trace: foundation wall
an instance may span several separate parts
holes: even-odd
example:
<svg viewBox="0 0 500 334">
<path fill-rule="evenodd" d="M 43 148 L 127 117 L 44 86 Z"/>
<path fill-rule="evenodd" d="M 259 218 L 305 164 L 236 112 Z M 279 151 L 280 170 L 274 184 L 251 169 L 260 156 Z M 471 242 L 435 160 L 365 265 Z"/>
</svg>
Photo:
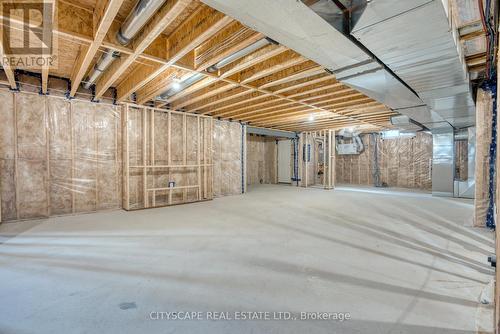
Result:
<svg viewBox="0 0 500 334">
<path fill-rule="evenodd" d="M 378 173 L 382 186 L 419 189 L 423 190 L 430 191 L 432 187 L 431 172 L 432 150 L 432 136 L 421 132 L 412 138 L 407 138 L 401 137 L 393 139 L 383 139 L 377 134 L 365 134 L 361 136 L 365 149 L 360 155 L 342 155 L 336 154 L 336 180 L 337 184 L 349 184 L 373 186 L 375 183 L 375 176 L 377 172 L 376 166 L 378 165 Z M 378 160 L 378 164 L 374 163 Z"/>
<path fill-rule="evenodd" d="M 2 221 L 41 218 L 57 215 L 91 212 L 119 208 L 121 195 L 121 139 L 120 132 L 121 112 L 120 107 L 75 100 L 70 101 L 56 97 L 27 93 L 0 90 L 0 179 L 1 215 Z"/>
</svg>

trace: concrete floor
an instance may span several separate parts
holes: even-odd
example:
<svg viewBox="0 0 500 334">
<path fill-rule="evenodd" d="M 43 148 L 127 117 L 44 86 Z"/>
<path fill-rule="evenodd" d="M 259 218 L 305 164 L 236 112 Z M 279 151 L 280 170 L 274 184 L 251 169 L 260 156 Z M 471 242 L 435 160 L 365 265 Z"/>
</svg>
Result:
<svg viewBox="0 0 500 334">
<path fill-rule="evenodd" d="M 248 194 L 188 205 L 132 212 L 119 211 L 49 219 L 38 222 L 3 224 L 0 229 L 4 237 L 0 246 L 0 333 L 359 333 L 475 333 L 480 294 L 493 276 L 493 271 L 485 261 L 493 249 L 492 233 L 468 227 L 472 213 L 472 201 L 434 198 L 427 194 L 342 188 L 332 191 L 281 186 L 260 186 L 251 189 Z M 322 320 L 310 321 L 292 320 L 246 321 L 224 320 L 150 320 L 151 312 L 178 312 L 182 311 L 227 312 L 233 317 L 235 311 L 291 312 L 294 317 L 299 312 L 348 312 L 353 319 L 344 321 Z"/>
</svg>

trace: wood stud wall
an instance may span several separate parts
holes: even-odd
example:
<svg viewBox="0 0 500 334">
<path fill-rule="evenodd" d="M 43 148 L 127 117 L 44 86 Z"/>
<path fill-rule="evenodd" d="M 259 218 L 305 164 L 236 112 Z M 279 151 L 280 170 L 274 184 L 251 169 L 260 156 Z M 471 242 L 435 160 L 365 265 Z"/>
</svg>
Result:
<svg viewBox="0 0 500 334">
<path fill-rule="evenodd" d="M 141 106 L 127 103 L 124 107 L 124 125 L 123 129 L 125 169 L 124 176 L 124 190 L 123 207 L 127 210 L 150 208 L 213 199 L 213 165 L 212 161 L 213 141 L 213 121 L 210 117 Z"/>
<path fill-rule="evenodd" d="M 331 129 L 329 130 L 302 132 L 299 139 L 299 166 L 300 184 L 304 187 L 322 187 L 325 189 L 333 189 L 335 185 L 335 167 L 336 163 L 335 152 L 335 131 Z M 320 156 L 319 143 L 321 143 L 323 153 L 322 157 Z"/>
</svg>

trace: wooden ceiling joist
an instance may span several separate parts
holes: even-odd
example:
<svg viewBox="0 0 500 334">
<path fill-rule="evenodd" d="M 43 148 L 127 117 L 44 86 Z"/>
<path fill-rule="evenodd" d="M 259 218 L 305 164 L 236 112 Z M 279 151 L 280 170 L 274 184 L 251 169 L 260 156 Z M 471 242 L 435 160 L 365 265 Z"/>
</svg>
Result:
<svg viewBox="0 0 500 334">
<path fill-rule="evenodd" d="M 266 89 L 261 86 L 273 86 L 274 82 L 278 81 L 278 83 L 292 75 L 305 71 L 312 69 L 317 70 L 317 64 L 308 60 L 298 61 L 298 58 L 296 63 L 290 60 L 289 64 L 281 64 L 283 66 L 275 65 L 275 70 L 265 75 L 260 76 L 259 80 L 256 80 L 250 84 L 252 85 L 250 86 L 257 87 L 260 89 Z"/>
<path fill-rule="evenodd" d="M 201 89 L 203 89 L 208 86 L 213 84 L 217 79 L 215 77 L 207 76 L 196 83 L 190 86 L 170 97 L 168 100 L 169 103 L 173 103 L 177 100 L 195 93 L 196 92 Z"/>
<path fill-rule="evenodd" d="M 84 9 L 66 0 L 57 0 L 58 25 L 54 30 L 55 35 L 74 47 L 71 57 L 75 60 L 69 66 L 67 77 L 72 79 L 71 96 L 78 94 L 78 88 L 87 73 L 102 52 L 118 51 L 120 55 L 102 75 L 96 83 L 95 99 L 102 97 L 111 86 L 116 88 L 118 101 L 129 100 L 133 92 L 140 105 L 152 101 L 157 105 L 167 104 L 170 109 L 190 111 L 222 118 L 244 121 L 263 126 L 314 128 L 314 124 L 306 123 L 311 113 L 317 116 L 317 127 L 326 124 L 354 124 L 369 127 L 386 126 L 391 111 L 363 94 L 340 83 L 322 67 L 282 45 L 269 43 L 210 73 L 205 69 L 262 39 L 264 35 L 249 28 L 196 0 L 170 0 L 156 13 L 128 46 L 119 45 L 114 36 L 129 11 L 124 0 L 97 0 L 95 8 L 89 7 Z M 160 102 L 157 97 L 174 86 L 174 81 L 188 78 L 199 72 L 205 77 Z M 5 68 L 10 87 L 16 87 L 13 69 Z M 42 70 L 43 88 L 47 86 L 48 70 Z M 469 60 L 475 65 L 483 60 L 477 57 Z M 355 108 L 365 106 L 365 110 Z"/>
<path fill-rule="evenodd" d="M 340 90 L 337 92 L 327 93 L 323 94 L 317 98 L 309 98 L 302 101 L 310 103 L 314 105 L 320 103 L 333 102 L 338 100 L 342 98 L 347 98 L 347 97 L 352 99 L 360 97 L 366 97 L 365 95 L 354 90 L 346 89 L 342 89 L 344 90 Z"/>
<path fill-rule="evenodd" d="M 80 85 L 84 76 L 87 72 L 102 43 L 118 12 L 123 3 L 124 0 L 110 0 L 106 1 L 99 1 L 96 9 L 94 13 L 94 22 L 98 22 L 97 23 L 94 29 L 94 37 L 92 43 L 87 46 L 82 46 L 71 76 L 72 88 L 71 86 L 70 96 L 73 97 Z"/>
<path fill-rule="evenodd" d="M 221 104 L 232 99 L 236 99 L 252 93 L 252 91 L 250 91 L 244 87 L 235 87 L 226 92 L 217 94 L 218 95 L 207 98 L 202 101 L 190 105 L 186 108 L 191 111 L 198 111 L 206 109 L 211 106 L 215 107 L 219 104 Z"/>
<path fill-rule="evenodd" d="M 305 89 L 302 89 L 297 92 L 293 91 L 294 92 L 289 92 L 289 94 L 285 94 L 286 97 L 291 98 L 306 99 L 304 98 L 312 97 L 316 96 L 315 93 L 320 92 L 327 90 L 333 90 L 344 87 L 345 86 L 341 83 L 334 81 L 326 83 L 324 82 L 317 84 L 315 84 Z"/>
<path fill-rule="evenodd" d="M 233 62 L 225 66 L 219 71 L 219 75 L 222 79 L 233 75 L 237 73 L 253 66 L 267 59 L 271 58 L 280 54 L 288 50 L 285 46 L 271 44 L 260 49 L 249 55 L 245 56 L 240 59 Z"/>
<path fill-rule="evenodd" d="M 277 72 L 289 67 L 303 63 L 307 61 L 307 60 L 293 51 L 290 50 L 285 52 L 274 57 L 257 64 L 254 66 L 241 72 L 238 79 L 242 84 L 246 84 Z"/>
<path fill-rule="evenodd" d="M 136 94 L 137 103 L 142 104 L 156 97 L 160 93 L 167 90 L 171 87 L 174 82 L 174 78 L 178 78 L 185 74 L 185 72 L 176 68 L 171 67 L 166 70 L 156 78 L 137 91 Z"/>
<path fill-rule="evenodd" d="M 395 114 L 393 111 L 389 110 L 383 105 L 377 105 L 379 106 L 374 106 L 362 109 L 364 113 L 360 114 L 338 113 L 341 115 L 337 118 L 345 119 L 346 116 L 354 116 L 358 115 L 361 120 L 365 115 L 378 115 Z M 308 118 L 310 113 L 306 113 L 299 115 L 290 117 L 284 117 L 281 119 L 274 121 L 267 121 L 265 124 L 269 126 L 293 126 L 297 122 L 303 120 L 308 120 Z M 329 120 L 333 116 L 328 116 Z"/>
<path fill-rule="evenodd" d="M 242 120 L 250 122 L 255 122 L 268 119 L 272 119 L 273 115 L 280 114 L 280 117 L 287 117 L 294 114 L 303 112 L 307 112 L 312 110 L 310 107 L 302 105 L 295 105 L 290 107 L 281 109 L 280 108 L 276 108 L 265 113 L 258 113 L 260 114 L 253 113 L 249 113 L 245 116 L 241 116 Z"/>
<path fill-rule="evenodd" d="M 158 74 L 162 72 L 175 62 L 191 51 L 200 44 L 212 36 L 225 26 L 234 20 L 204 5 L 179 26 L 168 38 L 166 42 L 169 63 L 163 65 L 156 71 L 147 71 L 143 72 L 141 68 L 137 70 L 137 75 L 129 77 L 117 87 L 118 91 L 118 100 L 122 100 L 128 97 L 132 93 L 140 88 L 155 78 Z"/>
<path fill-rule="evenodd" d="M 296 73 L 291 75 L 287 75 L 284 73 L 280 79 L 275 77 L 272 81 L 265 83 L 261 85 L 257 84 L 260 89 L 266 89 L 292 81 L 308 78 L 315 75 L 319 74 L 324 73 L 324 69 L 318 66 L 314 66 L 303 70 L 300 70 Z"/>
<path fill-rule="evenodd" d="M 272 106 L 264 108 L 254 108 L 250 107 L 232 111 L 231 113 L 219 114 L 219 116 L 229 117 L 230 114 L 233 118 L 236 113 L 239 119 L 247 121 L 253 121 L 257 119 L 268 118 L 274 115 L 278 114 L 281 116 L 285 117 L 292 111 L 303 111 L 305 109 L 310 109 L 309 107 L 305 107 L 298 103 L 300 102 L 306 102 L 300 100 L 296 102 L 290 102 L 276 105 L 276 103 Z M 344 95 L 328 100 L 328 102 L 338 101 L 342 102 L 351 98 L 352 97 L 348 95 Z M 356 93 L 357 94 L 364 97 L 362 94 Z"/>
<path fill-rule="evenodd" d="M 224 92 L 236 87 L 236 84 L 227 83 L 222 81 L 218 81 L 212 85 L 196 92 L 197 93 L 188 97 L 190 98 L 185 98 L 176 102 L 172 104 L 172 108 L 177 109 L 183 108 L 194 103 L 201 101 L 213 96 Z"/>
<path fill-rule="evenodd" d="M 238 51 L 250 45 L 265 37 L 261 34 L 253 31 L 247 28 L 240 23 L 236 21 L 230 24 L 209 40 L 196 48 L 195 67 L 198 71 L 204 70 L 210 66 L 215 64 Z"/>
<path fill-rule="evenodd" d="M 96 84 L 95 95 L 96 99 L 100 98 L 106 91 L 132 64 L 161 33 L 168 25 L 172 23 L 175 19 L 189 4 L 189 0 L 173 0 L 167 2 L 132 42 L 133 53 L 128 55 L 122 56 L 113 62 L 103 74 Z M 139 85 L 140 79 L 144 74 L 140 70 L 136 70 L 131 77 L 127 79 L 117 87 L 118 93 L 118 100 L 123 100 L 131 94 Z M 147 66 L 147 69 L 141 68 L 141 70 L 145 70 L 150 76 L 153 72 L 157 75 L 164 71 L 159 70 L 162 66 L 159 65 L 153 68 Z M 168 41 L 165 41 L 165 47 L 168 47 Z"/>
<path fill-rule="evenodd" d="M 143 65 L 136 70 L 137 74 L 128 78 L 117 87 L 118 91 L 118 100 L 125 100 L 130 94 L 139 89 L 157 77 L 158 73 L 162 72 L 178 60 L 190 52 L 200 44 L 212 36 L 225 26 L 233 21 L 233 20 L 214 10 L 204 5 L 187 20 L 183 22 L 168 38 L 166 42 L 169 61 L 168 63 L 160 66 L 156 69 L 149 69 Z"/>
<path fill-rule="evenodd" d="M 267 100 L 259 103 L 248 105 L 238 109 L 232 109 L 228 111 L 220 113 L 214 113 L 219 117 L 232 117 L 236 115 L 240 118 L 249 113 L 261 112 L 262 113 L 271 110 L 281 109 L 288 106 L 293 105 L 298 105 L 296 102 L 292 102 L 276 98 L 275 99 Z M 260 108 L 265 104 L 266 108 Z"/>
<path fill-rule="evenodd" d="M 275 97 L 263 94 L 261 92 L 255 91 L 249 96 L 243 99 L 238 99 L 237 102 L 230 101 L 230 103 L 226 106 L 221 107 L 213 109 L 209 109 L 208 111 L 204 111 L 203 114 L 209 114 L 213 116 L 219 116 L 225 112 L 231 112 L 234 107 L 241 106 L 247 107 L 253 105 L 255 101 L 263 100 L 262 102 L 275 101 L 276 99 Z"/>
<path fill-rule="evenodd" d="M 330 75 L 325 72 L 314 76 L 285 83 L 286 84 L 281 84 L 277 86 L 273 86 L 270 90 L 271 91 L 278 94 L 282 94 L 286 92 L 293 91 L 298 92 L 301 88 L 309 86 L 331 80 L 334 81 L 334 78 Z"/>
<path fill-rule="evenodd" d="M 269 122 L 273 120 L 278 120 L 283 119 L 283 117 L 291 116 L 299 114 L 300 114 L 304 111 L 293 111 L 293 112 L 285 110 L 280 110 L 272 113 L 266 113 L 268 114 L 264 117 L 260 118 L 259 121 L 264 121 Z M 330 109 L 322 108 L 317 107 L 316 110 L 319 109 L 323 111 L 331 111 L 333 115 L 334 114 L 341 115 L 337 109 L 338 108 L 347 107 L 360 103 L 362 102 L 354 101 L 350 101 L 348 102 L 344 102 L 333 104 L 336 108 L 330 107 Z M 314 108 L 310 108 L 308 109 L 314 110 Z M 345 116 L 348 117 L 352 117 L 350 116 Z"/>
</svg>

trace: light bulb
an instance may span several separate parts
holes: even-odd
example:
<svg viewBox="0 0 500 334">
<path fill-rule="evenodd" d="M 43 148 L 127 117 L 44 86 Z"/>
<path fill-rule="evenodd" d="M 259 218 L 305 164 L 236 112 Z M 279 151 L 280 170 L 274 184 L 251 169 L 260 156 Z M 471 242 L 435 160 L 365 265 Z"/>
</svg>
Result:
<svg viewBox="0 0 500 334">
<path fill-rule="evenodd" d="M 174 79 L 174 82 L 172 84 L 172 89 L 176 91 L 179 90 L 180 90 L 181 86 L 180 82 L 179 81 Z"/>
</svg>

